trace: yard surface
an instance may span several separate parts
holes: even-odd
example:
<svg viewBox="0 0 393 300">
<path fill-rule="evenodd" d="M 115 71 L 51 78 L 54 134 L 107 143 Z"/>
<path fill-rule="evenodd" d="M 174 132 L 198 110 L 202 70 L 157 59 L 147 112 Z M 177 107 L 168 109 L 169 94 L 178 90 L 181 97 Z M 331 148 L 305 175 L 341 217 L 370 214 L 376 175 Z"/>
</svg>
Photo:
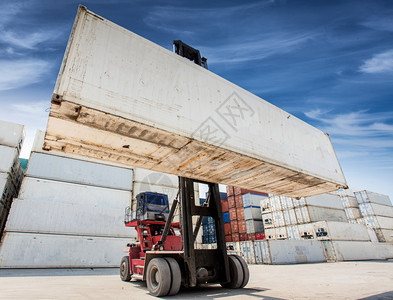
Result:
<svg viewBox="0 0 393 300">
<path fill-rule="evenodd" d="M 250 265 L 250 282 L 244 289 L 236 290 L 223 289 L 218 285 L 212 285 L 191 289 L 181 289 L 178 295 L 166 299 L 312 299 L 393 299 L 393 260 L 388 261 L 374 261 L 352 262 L 288 265 Z M 122 282 L 119 277 L 118 269 L 109 269 L 0 269 L 0 299 L 7 299 L 150 299 L 154 299 L 148 293 L 144 282 Z"/>
</svg>

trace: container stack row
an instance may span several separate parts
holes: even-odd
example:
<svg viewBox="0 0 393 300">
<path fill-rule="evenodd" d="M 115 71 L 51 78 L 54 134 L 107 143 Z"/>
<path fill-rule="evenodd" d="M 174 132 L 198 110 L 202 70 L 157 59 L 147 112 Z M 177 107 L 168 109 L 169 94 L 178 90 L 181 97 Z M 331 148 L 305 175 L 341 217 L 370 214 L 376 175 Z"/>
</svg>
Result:
<svg viewBox="0 0 393 300">
<path fill-rule="evenodd" d="M 388 196 L 369 191 L 364 190 L 360 191 L 354 192 L 354 194 L 358 203 L 360 212 L 363 217 L 365 225 L 369 228 L 374 231 L 376 235 L 379 242 L 393 242 L 393 207 L 391 202 Z"/>
<path fill-rule="evenodd" d="M 1 238 L 9 213 L 12 202 L 15 197 L 17 197 L 23 176 L 23 171 L 19 160 L 19 156 L 24 136 L 24 126 L 22 125 L 1 121 L 0 122 L 0 197 L 0 238 Z"/>
<path fill-rule="evenodd" d="M 261 213 L 260 212 L 260 198 L 267 198 L 267 194 L 251 191 L 249 190 L 231 186 L 227 186 L 228 205 L 229 215 L 229 222 L 230 226 L 227 226 L 226 239 L 227 242 L 234 242 L 259 239 L 264 239 L 264 233 Z"/>
<path fill-rule="evenodd" d="M 135 204 L 135 196 L 141 192 L 154 192 L 166 194 L 171 202 L 176 196 L 178 189 L 178 180 L 176 176 L 140 169 L 131 169 L 113 164 L 105 164 L 101 162 L 66 154 L 42 150 L 45 132 L 38 132 L 35 141 L 18 197 L 13 201 L 0 248 L 0 268 L 105 267 L 117 267 L 123 255 L 122 249 L 129 243 L 135 243 L 136 231 L 124 225 L 125 215 L 129 215 L 126 207 Z M 199 199 L 197 191 L 195 197 Z"/>
</svg>

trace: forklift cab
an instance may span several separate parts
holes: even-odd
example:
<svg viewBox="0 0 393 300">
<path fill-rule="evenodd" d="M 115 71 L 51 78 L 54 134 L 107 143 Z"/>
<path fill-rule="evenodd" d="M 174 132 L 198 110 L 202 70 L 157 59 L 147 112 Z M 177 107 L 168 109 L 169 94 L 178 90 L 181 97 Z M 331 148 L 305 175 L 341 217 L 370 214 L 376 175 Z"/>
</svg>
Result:
<svg viewBox="0 0 393 300">
<path fill-rule="evenodd" d="M 161 221 L 165 222 L 167 220 L 169 213 L 169 205 L 168 196 L 164 194 L 157 193 L 151 192 L 144 192 L 136 195 L 136 220 L 142 221 L 146 220 Z"/>
</svg>

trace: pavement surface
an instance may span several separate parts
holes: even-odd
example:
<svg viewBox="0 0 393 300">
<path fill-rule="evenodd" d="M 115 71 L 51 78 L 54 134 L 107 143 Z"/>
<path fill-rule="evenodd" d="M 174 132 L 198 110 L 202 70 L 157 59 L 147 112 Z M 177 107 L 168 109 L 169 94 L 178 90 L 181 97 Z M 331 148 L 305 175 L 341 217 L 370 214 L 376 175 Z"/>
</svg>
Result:
<svg viewBox="0 0 393 300">
<path fill-rule="evenodd" d="M 178 295 L 166 299 L 309 299 L 393 299 L 393 260 L 388 261 L 373 261 L 309 264 L 287 265 L 250 265 L 250 282 L 244 289 L 235 290 L 225 289 L 218 285 L 211 285 L 190 289 L 181 289 Z M 118 269 L 0 269 L 0 299 L 155 299 L 147 293 L 145 282 L 121 282 Z"/>
</svg>

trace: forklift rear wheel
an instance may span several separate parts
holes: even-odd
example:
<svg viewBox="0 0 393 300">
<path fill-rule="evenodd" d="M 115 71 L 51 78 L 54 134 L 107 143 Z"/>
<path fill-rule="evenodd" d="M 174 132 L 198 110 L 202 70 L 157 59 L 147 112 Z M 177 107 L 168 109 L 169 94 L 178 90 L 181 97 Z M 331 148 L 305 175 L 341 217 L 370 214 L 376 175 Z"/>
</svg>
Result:
<svg viewBox="0 0 393 300">
<path fill-rule="evenodd" d="M 244 279 L 243 269 L 241 264 L 239 260 L 233 255 L 228 255 L 229 268 L 230 272 L 230 282 L 228 283 L 222 284 L 221 283 L 222 287 L 227 288 L 236 289 L 241 287 L 243 283 Z"/>
<path fill-rule="evenodd" d="M 243 273 L 243 281 L 240 287 L 241 288 L 242 288 L 247 285 L 247 284 L 249 280 L 249 271 L 248 266 L 244 259 L 240 256 L 236 255 L 232 255 L 237 258 L 240 263 L 242 267 Z"/>
<path fill-rule="evenodd" d="M 166 257 L 165 259 L 168 263 L 170 267 L 171 275 L 171 285 L 170 290 L 168 294 L 168 296 L 175 295 L 178 293 L 181 285 L 181 271 L 178 263 L 175 259 L 170 257 Z"/>
<path fill-rule="evenodd" d="M 168 274 L 171 274 L 170 268 L 168 262 L 163 258 L 154 258 L 149 262 L 146 273 L 146 281 L 148 289 L 151 295 L 158 297 L 165 296 L 169 293 L 171 286 L 171 276 L 168 276 Z"/>
<path fill-rule="evenodd" d="M 120 268 L 120 276 L 122 281 L 130 281 L 131 279 L 130 269 L 129 258 L 128 256 L 124 256 L 121 261 Z"/>
</svg>

